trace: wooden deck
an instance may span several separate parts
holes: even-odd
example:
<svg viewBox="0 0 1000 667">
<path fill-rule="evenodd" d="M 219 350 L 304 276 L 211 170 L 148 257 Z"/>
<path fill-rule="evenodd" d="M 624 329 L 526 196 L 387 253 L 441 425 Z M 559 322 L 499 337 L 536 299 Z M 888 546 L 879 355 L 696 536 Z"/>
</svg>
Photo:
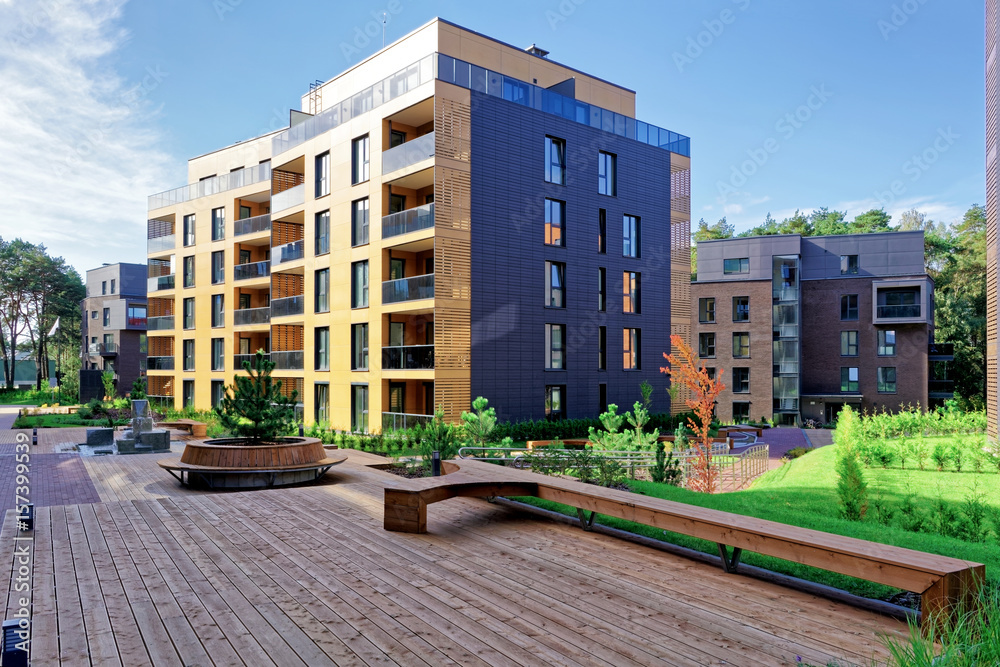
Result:
<svg viewBox="0 0 1000 667">
<path fill-rule="evenodd" d="M 156 455 L 88 459 L 87 464 L 103 503 L 38 508 L 33 561 L 33 664 L 102 665 L 589 665 L 760 665 L 849 663 L 867 664 L 882 653 L 876 634 L 904 632 L 900 622 L 757 580 L 721 573 L 717 568 L 605 536 L 531 518 L 480 500 L 458 498 L 435 508 L 424 536 L 382 531 L 383 487 L 395 478 L 351 460 L 331 471 L 321 486 L 232 493 L 200 493 L 182 489 L 155 465 Z M 7 513 L 0 538 L 6 572 L 12 572 L 15 533 L 12 513 Z M 18 603 L 6 577 L 0 577 L 9 619 Z"/>
</svg>

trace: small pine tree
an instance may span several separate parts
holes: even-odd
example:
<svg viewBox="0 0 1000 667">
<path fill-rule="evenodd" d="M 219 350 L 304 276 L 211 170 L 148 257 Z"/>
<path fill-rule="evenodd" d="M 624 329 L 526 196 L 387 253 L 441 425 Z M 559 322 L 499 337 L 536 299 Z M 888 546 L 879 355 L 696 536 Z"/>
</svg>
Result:
<svg viewBox="0 0 1000 667">
<path fill-rule="evenodd" d="M 841 507 L 841 515 L 848 520 L 859 521 L 865 518 L 868 507 L 867 483 L 865 482 L 857 448 L 857 442 L 861 435 L 861 430 L 858 418 L 850 406 L 845 406 L 839 414 L 835 436 L 836 445 L 838 449 L 838 458 L 836 464 L 836 471 L 838 475 L 837 491 Z"/>
<path fill-rule="evenodd" d="M 281 391 L 283 382 L 270 378 L 275 364 L 265 357 L 262 350 L 258 350 L 252 362 L 244 360 L 243 365 L 249 376 L 236 376 L 234 385 L 229 386 L 219 405 L 213 408 L 223 428 L 237 437 L 245 439 L 251 445 L 259 445 L 275 441 L 278 436 L 291 430 L 294 426 L 294 406 L 299 392 L 293 391 L 291 396 L 287 396 Z"/>
</svg>

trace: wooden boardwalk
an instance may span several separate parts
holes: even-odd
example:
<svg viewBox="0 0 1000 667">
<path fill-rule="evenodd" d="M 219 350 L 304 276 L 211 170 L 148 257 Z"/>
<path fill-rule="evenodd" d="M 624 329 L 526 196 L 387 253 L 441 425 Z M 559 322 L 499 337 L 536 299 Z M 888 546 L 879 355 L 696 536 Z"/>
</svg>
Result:
<svg viewBox="0 0 1000 667">
<path fill-rule="evenodd" d="M 393 533 L 382 530 L 383 486 L 395 478 L 350 461 L 332 470 L 320 486 L 231 493 L 199 493 L 180 488 L 156 467 L 154 455 L 91 459 L 86 464 L 104 502 L 38 509 L 32 568 L 33 664 L 100 665 L 608 665 L 795 665 L 799 656 L 804 664 L 867 664 L 882 653 L 876 633 L 902 634 L 904 624 L 879 616 L 616 539 L 530 518 L 480 500 L 454 499 L 434 507 L 425 536 Z M 13 514 L 8 512 L 0 537 L 0 549 L 7 572 L 12 572 L 15 538 Z M 5 575 L 0 582 L 10 619 L 18 598 Z"/>
</svg>

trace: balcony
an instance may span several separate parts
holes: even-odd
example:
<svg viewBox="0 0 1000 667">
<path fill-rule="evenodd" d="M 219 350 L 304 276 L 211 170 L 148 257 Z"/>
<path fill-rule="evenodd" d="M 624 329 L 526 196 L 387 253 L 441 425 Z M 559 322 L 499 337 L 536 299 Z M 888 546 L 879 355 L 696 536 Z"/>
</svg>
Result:
<svg viewBox="0 0 1000 667">
<path fill-rule="evenodd" d="M 930 395 L 936 398 L 945 397 L 952 398 L 954 391 L 954 380 L 930 380 L 928 388 Z"/>
<path fill-rule="evenodd" d="M 382 217 L 382 238 L 384 239 L 412 232 L 434 227 L 435 222 L 434 215 L 434 202 L 421 206 Z"/>
<path fill-rule="evenodd" d="M 170 234 L 170 235 L 153 238 L 149 238 L 147 241 L 147 254 L 151 255 L 156 254 L 173 251 L 176 246 L 176 238 L 174 234 Z"/>
<path fill-rule="evenodd" d="M 301 239 L 296 241 L 272 248 L 271 255 L 273 264 L 280 264 L 304 258 L 304 240 Z"/>
<path fill-rule="evenodd" d="M 270 358 L 275 365 L 275 370 L 304 370 L 304 350 L 296 350 L 294 351 L 271 351 Z"/>
<path fill-rule="evenodd" d="M 234 266 L 234 281 L 254 279 L 266 277 L 270 275 L 270 260 L 263 261 L 245 264 L 239 264 Z"/>
<path fill-rule="evenodd" d="M 148 209 L 152 210 L 187 202 L 205 196 L 257 183 L 270 183 L 271 177 L 270 161 L 266 163 L 206 179 L 201 181 L 149 196 L 148 201 Z"/>
<path fill-rule="evenodd" d="M 108 343 L 99 344 L 100 348 L 99 353 L 102 356 L 110 357 L 111 356 L 117 356 L 118 352 L 118 347 L 117 343 L 110 342 Z"/>
<path fill-rule="evenodd" d="M 388 431 L 403 430 L 416 426 L 417 424 L 426 425 L 432 423 L 435 415 L 426 415 L 388 412 L 382 412 L 382 432 Z"/>
<path fill-rule="evenodd" d="M 304 314 L 304 295 L 296 295 L 296 296 L 274 299 L 271 301 L 270 310 L 270 318 L 298 315 Z"/>
<path fill-rule="evenodd" d="M 147 356 L 147 370 L 161 370 L 165 371 L 170 370 L 174 370 L 175 366 L 173 356 Z"/>
<path fill-rule="evenodd" d="M 928 347 L 928 356 L 932 358 L 941 358 L 945 357 L 950 358 L 954 357 L 954 343 L 931 343 Z"/>
<path fill-rule="evenodd" d="M 233 366 L 235 370 L 244 370 L 243 363 L 248 362 L 253 366 L 256 355 L 254 354 L 235 354 L 233 357 Z M 263 355 L 266 360 L 270 360 L 270 354 L 266 353 Z"/>
<path fill-rule="evenodd" d="M 234 326 L 262 325 L 270 323 L 271 313 L 271 307 L 263 307 L 261 308 L 254 308 L 238 309 L 234 311 Z"/>
<path fill-rule="evenodd" d="M 382 174 L 386 175 L 411 166 L 432 158 L 435 154 L 435 132 L 432 132 L 383 152 L 382 157 Z"/>
<path fill-rule="evenodd" d="M 434 368 L 434 345 L 419 345 L 415 346 L 395 346 L 382 348 L 382 370 L 430 370 Z"/>
<path fill-rule="evenodd" d="M 169 274 L 148 278 L 147 288 L 147 292 L 152 292 L 175 289 L 175 274 Z"/>
<path fill-rule="evenodd" d="M 240 236 L 268 231 L 271 229 L 271 218 L 270 214 L 265 214 L 254 217 L 242 219 L 234 221 L 234 236 Z"/>
<path fill-rule="evenodd" d="M 271 196 L 271 205 L 272 215 L 284 210 L 297 206 L 303 205 L 305 201 L 305 184 L 303 183 L 278 193 Z"/>
<path fill-rule="evenodd" d="M 174 315 L 169 316 L 149 317 L 147 320 L 147 331 L 173 330 L 175 328 Z"/>
<path fill-rule="evenodd" d="M 882 319 L 921 318 L 921 306 L 918 304 L 910 304 L 908 305 L 877 305 L 877 318 Z"/>
<path fill-rule="evenodd" d="M 416 300 L 434 298 L 434 273 L 414 277 L 382 282 L 382 300 L 383 304 L 397 303 Z"/>
</svg>

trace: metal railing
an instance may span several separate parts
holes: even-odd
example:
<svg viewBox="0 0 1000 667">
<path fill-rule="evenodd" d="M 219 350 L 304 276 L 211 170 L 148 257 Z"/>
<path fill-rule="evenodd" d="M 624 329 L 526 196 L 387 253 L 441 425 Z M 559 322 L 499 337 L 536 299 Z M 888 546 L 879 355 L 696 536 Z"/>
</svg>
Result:
<svg viewBox="0 0 1000 667">
<path fill-rule="evenodd" d="M 270 306 L 270 318 L 296 315 L 300 315 L 304 313 L 304 295 L 296 295 L 296 296 L 281 298 L 272 300 Z"/>
<path fill-rule="evenodd" d="M 271 251 L 272 263 L 279 264 L 304 258 L 304 240 L 300 239 L 280 246 L 273 247 Z"/>
<path fill-rule="evenodd" d="M 261 261 L 245 264 L 238 264 L 234 266 L 234 280 L 245 280 L 270 276 L 270 260 Z"/>
<path fill-rule="evenodd" d="M 719 458 L 717 465 L 719 490 L 723 492 L 736 491 L 745 488 L 753 480 L 769 470 L 769 446 L 765 444 L 752 446 L 736 455 L 730 455 Z"/>
<path fill-rule="evenodd" d="M 173 289 L 175 285 L 175 274 L 169 274 L 148 278 L 147 291 L 150 292 Z"/>
<path fill-rule="evenodd" d="M 148 209 L 152 210 L 182 203 L 205 196 L 257 183 L 270 182 L 271 176 L 270 162 L 206 179 L 201 181 L 149 196 L 148 201 Z"/>
<path fill-rule="evenodd" d="M 409 141 L 383 152 L 382 157 L 382 174 L 385 175 L 427 160 L 435 155 L 435 131 Z"/>
<path fill-rule="evenodd" d="M 921 316 L 921 306 L 917 304 L 913 305 L 877 305 L 877 318 L 917 318 Z"/>
<path fill-rule="evenodd" d="M 174 370 L 175 367 L 174 356 L 147 356 L 147 370 Z"/>
<path fill-rule="evenodd" d="M 382 370 L 401 370 L 434 369 L 434 345 L 419 345 L 417 346 L 395 346 L 382 348 Z"/>
<path fill-rule="evenodd" d="M 932 357 L 935 356 L 954 356 L 954 343 L 931 343 L 928 347 L 928 355 Z"/>
<path fill-rule="evenodd" d="M 168 330 L 173 330 L 175 327 L 174 315 L 167 316 L 149 317 L 147 320 L 147 331 Z"/>
<path fill-rule="evenodd" d="M 270 354 L 270 359 L 275 365 L 276 370 L 304 370 L 304 350 L 296 350 L 294 351 L 272 351 Z"/>
<path fill-rule="evenodd" d="M 113 356 L 118 354 L 118 345 L 113 342 L 108 343 L 104 343 L 98 344 L 100 347 L 100 354 L 103 356 Z"/>
<path fill-rule="evenodd" d="M 147 396 L 150 406 L 167 407 L 174 407 L 174 396 L 154 395 L 148 394 Z"/>
<path fill-rule="evenodd" d="M 271 200 L 271 209 L 273 214 L 283 210 L 304 204 L 305 198 L 305 184 L 302 183 L 291 188 L 272 195 Z"/>
<path fill-rule="evenodd" d="M 404 430 L 416 426 L 417 424 L 426 425 L 434 421 L 434 415 L 427 415 L 389 412 L 382 412 L 382 431 Z"/>
<path fill-rule="evenodd" d="M 382 218 L 382 235 L 383 239 L 434 227 L 435 223 L 434 212 L 434 203 L 432 203 L 388 215 Z"/>
<path fill-rule="evenodd" d="M 233 357 L 233 366 L 234 370 L 244 370 L 243 362 L 249 362 L 252 366 L 255 360 L 256 354 L 235 354 Z M 263 354 L 265 360 L 270 360 L 270 354 L 268 353 Z"/>
<path fill-rule="evenodd" d="M 238 309 L 234 311 L 234 326 L 256 325 L 269 323 L 271 315 L 271 307 L 262 307 L 260 308 L 252 308 Z"/>
<path fill-rule="evenodd" d="M 156 254 L 174 250 L 176 246 L 176 237 L 173 233 L 169 235 L 153 238 L 149 238 L 147 241 L 147 254 Z"/>
<path fill-rule="evenodd" d="M 269 213 L 257 216 L 234 221 L 234 236 L 239 236 L 267 231 L 271 230 L 271 217 Z"/>
<path fill-rule="evenodd" d="M 434 273 L 412 277 L 382 282 L 382 303 L 387 304 L 422 299 L 434 298 Z"/>
</svg>

